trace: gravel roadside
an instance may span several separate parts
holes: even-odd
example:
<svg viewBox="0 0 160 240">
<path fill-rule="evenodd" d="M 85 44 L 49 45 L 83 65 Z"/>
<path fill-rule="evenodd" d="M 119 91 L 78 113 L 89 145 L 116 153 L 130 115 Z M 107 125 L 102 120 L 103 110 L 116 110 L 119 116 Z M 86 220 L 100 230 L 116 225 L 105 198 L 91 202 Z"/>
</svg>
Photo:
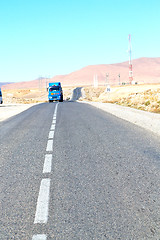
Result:
<svg viewBox="0 0 160 240">
<path fill-rule="evenodd" d="M 31 107 L 35 105 L 36 104 L 4 104 L 0 105 L 0 122 L 5 120 L 24 111 Z"/>
</svg>

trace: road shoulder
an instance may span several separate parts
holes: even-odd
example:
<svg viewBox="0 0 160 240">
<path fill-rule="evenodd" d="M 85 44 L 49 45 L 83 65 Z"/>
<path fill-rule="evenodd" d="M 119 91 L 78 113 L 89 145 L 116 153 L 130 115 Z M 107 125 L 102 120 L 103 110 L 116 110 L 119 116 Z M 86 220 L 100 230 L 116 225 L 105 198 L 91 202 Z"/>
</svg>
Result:
<svg viewBox="0 0 160 240">
<path fill-rule="evenodd" d="M 5 120 L 24 111 L 33 106 L 37 104 L 2 104 L 0 107 L 0 122 Z"/>
<path fill-rule="evenodd" d="M 150 131 L 159 135 L 160 135 L 160 114 L 153 113 L 149 112 L 144 112 L 146 111 L 139 110 L 132 108 L 127 107 L 109 103 L 91 102 L 85 102 L 83 103 L 89 104 L 104 111 L 108 112 L 120 118 L 133 123 Z"/>
</svg>

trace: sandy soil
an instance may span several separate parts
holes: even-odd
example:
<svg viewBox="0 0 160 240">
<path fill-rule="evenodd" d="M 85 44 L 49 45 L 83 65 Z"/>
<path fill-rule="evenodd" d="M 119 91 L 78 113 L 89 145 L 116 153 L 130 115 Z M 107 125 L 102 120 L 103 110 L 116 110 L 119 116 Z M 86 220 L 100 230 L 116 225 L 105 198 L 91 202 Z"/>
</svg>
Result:
<svg viewBox="0 0 160 240">
<path fill-rule="evenodd" d="M 0 105 L 0 122 L 5 120 L 17 114 L 26 110 L 34 105 L 35 104 L 4 104 Z"/>
<path fill-rule="evenodd" d="M 3 100 L 4 104 L 31 104 L 44 102 L 48 102 L 48 93 L 45 88 L 40 90 L 38 89 L 9 89 L 7 90 L 3 90 Z M 73 88 L 71 87 L 67 88 L 63 88 L 64 101 L 65 99 L 69 99 L 72 94 Z"/>
</svg>

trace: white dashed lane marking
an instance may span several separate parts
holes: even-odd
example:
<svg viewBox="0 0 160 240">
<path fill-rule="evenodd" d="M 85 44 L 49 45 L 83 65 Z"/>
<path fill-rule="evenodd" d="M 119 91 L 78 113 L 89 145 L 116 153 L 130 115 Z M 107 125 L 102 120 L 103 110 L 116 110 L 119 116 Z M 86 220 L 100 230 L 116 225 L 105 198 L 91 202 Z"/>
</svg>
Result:
<svg viewBox="0 0 160 240">
<path fill-rule="evenodd" d="M 46 154 L 45 156 L 45 160 L 43 169 L 43 173 L 50 173 L 51 172 L 52 162 L 52 154 Z"/>
<path fill-rule="evenodd" d="M 51 139 L 55 138 L 54 137 L 54 131 L 50 131 L 49 134 L 48 138 Z"/>
<path fill-rule="evenodd" d="M 41 180 L 40 188 L 37 203 L 35 216 L 34 223 L 35 224 L 39 223 L 40 224 L 46 224 L 48 220 L 49 208 L 49 204 L 50 186 L 50 182 L 51 182 L 50 178 L 45 178 Z M 46 152 L 53 152 L 53 142 L 56 124 L 57 112 L 58 104 L 56 104 L 54 113 L 52 123 L 48 137 L 47 147 L 46 148 Z M 45 155 L 45 159 L 43 169 L 43 173 L 47 174 L 51 173 L 52 163 L 52 153 L 48 154 Z M 47 235 L 45 234 L 35 234 L 34 236 L 33 234 L 32 240 L 47 240 Z"/>
<path fill-rule="evenodd" d="M 50 131 L 51 130 L 55 130 L 55 124 L 53 124 L 52 123 Z"/>
<path fill-rule="evenodd" d="M 38 235 L 34 235 L 32 238 L 32 240 L 47 240 L 47 236 L 44 234 L 36 234 Z"/>
<path fill-rule="evenodd" d="M 40 187 L 39 196 L 38 196 L 36 212 L 35 217 L 34 223 L 47 223 L 48 217 L 49 198 L 50 188 L 50 179 L 46 178 L 47 179 L 42 179 Z"/>
<path fill-rule="evenodd" d="M 53 140 L 48 140 L 46 151 L 51 151 L 49 152 L 53 151 Z"/>
</svg>

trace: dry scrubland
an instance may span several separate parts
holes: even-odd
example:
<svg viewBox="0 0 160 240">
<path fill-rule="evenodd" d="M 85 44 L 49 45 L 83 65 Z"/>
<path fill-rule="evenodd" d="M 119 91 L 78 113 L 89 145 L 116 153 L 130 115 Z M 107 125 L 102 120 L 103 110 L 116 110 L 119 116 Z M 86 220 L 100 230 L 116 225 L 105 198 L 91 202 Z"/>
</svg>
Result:
<svg viewBox="0 0 160 240">
<path fill-rule="evenodd" d="M 106 87 L 97 87 L 99 88 L 88 87 L 84 88 L 84 97 L 80 100 L 84 100 L 107 103 L 114 103 L 125 106 L 132 107 L 138 109 L 156 113 L 160 113 L 160 84 L 155 84 L 153 85 L 141 85 L 125 86 L 111 87 L 111 91 L 110 92 L 106 92 Z"/>
<path fill-rule="evenodd" d="M 106 87 L 102 86 L 97 88 L 91 87 L 83 87 L 83 95 L 80 100 L 83 101 L 83 100 L 107 103 L 107 102 L 112 103 L 121 104 L 119 105 L 127 106 L 143 110 L 156 113 L 160 113 L 160 84 L 148 84 L 148 85 L 118 86 L 111 87 L 111 91 L 106 93 Z M 26 89 L 22 90 L 3 90 L 3 100 L 5 104 L 15 103 L 24 104 L 33 103 L 48 102 L 47 93 L 46 89 Z M 68 100 L 71 98 L 73 87 L 63 87 L 64 96 L 64 100 Z"/>
<path fill-rule="evenodd" d="M 35 103 L 48 102 L 48 93 L 45 88 L 40 90 L 38 89 L 17 89 L 19 90 L 13 89 L 15 90 L 3 90 L 3 100 L 4 104 L 12 104 L 10 103 L 16 104 L 14 103 L 23 104 L 31 104 Z M 72 94 L 72 88 L 63 88 L 64 99 L 70 98 L 70 97 Z"/>
</svg>

